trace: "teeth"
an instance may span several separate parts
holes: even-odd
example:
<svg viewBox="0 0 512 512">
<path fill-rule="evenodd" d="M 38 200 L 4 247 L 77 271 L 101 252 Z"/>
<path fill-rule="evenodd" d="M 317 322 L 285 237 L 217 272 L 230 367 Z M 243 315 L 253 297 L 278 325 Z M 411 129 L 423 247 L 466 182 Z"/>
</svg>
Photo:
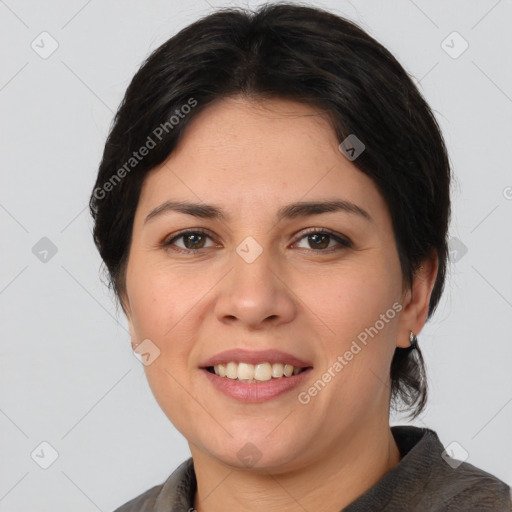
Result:
<svg viewBox="0 0 512 512">
<path fill-rule="evenodd" d="M 238 375 L 238 380 L 248 380 L 253 379 L 255 374 L 254 367 L 255 366 L 245 363 L 239 363 L 238 366 L 238 370 L 237 377 Z"/>
<path fill-rule="evenodd" d="M 284 365 L 280 363 L 275 363 L 273 364 L 272 365 L 272 377 L 277 378 L 279 378 L 283 376 L 284 374 Z"/>
<path fill-rule="evenodd" d="M 269 381 L 273 378 L 289 377 L 300 373 L 302 369 L 289 364 L 264 362 L 255 365 L 243 362 L 238 363 L 232 361 L 225 364 L 219 364 L 214 366 L 214 373 L 219 376 L 246 382 L 252 382 L 256 381 L 260 382 Z"/>
<path fill-rule="evenodd" d="M 238 367 L 237 363 L 233 362 L 231 362 L 227 364 L 226 369 L 226 377 L 232 379 L 237 379 L 237 373 Z"/>
<path fill-rule="evenodd" d="M 272 366 L 268 363 L 263 363 L 255 365 L 254 370 L 254 379 L 258 381 L 268 381 L 272 379 Z"/>
</svg>

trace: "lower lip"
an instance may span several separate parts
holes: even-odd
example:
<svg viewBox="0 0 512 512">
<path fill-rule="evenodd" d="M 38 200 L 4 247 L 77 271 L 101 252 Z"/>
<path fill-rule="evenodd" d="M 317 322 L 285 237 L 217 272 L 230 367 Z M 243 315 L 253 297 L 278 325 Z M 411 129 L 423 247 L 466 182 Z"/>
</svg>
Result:
<svg viewBox="0 0 512 512">
<path fill-rule="evenodd" d="M 243 402 L 252 403 L 260 403 L 277 397 L 299 386 L 307 379 L 312 368 L 309 368 L 299 374 L 288 377 L 284 377 L 267 381 L 256 383 L 246 383 L 236 380 L 218 376 L 203 368 L 202 371 L 217 390 L 230 397 Z"/>
</svg>

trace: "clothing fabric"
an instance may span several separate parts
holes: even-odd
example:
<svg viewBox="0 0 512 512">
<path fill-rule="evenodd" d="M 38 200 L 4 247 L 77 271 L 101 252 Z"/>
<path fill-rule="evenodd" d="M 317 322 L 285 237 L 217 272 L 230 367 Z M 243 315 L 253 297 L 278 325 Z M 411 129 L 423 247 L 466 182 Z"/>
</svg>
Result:
<svg viewBox="0 0 512 512">
<path fill-rule="evenodd" d="M 391 430 L 400 452 L 401 458 L 400 462 L 380 479 L 377 483 L 340 512 L 512 512 L 511 490 L 508 485 L 494 476 L 466 462 L 460 463 L 447 455 L 436 433 L 431 429 L 409 426 L 392 426 Z M 194 512 L 194 499 L 197 486 L 192 457 L 180 465 L 163 484 L 155 486 L 117 509 L 113 512 Z"/>
</svg>

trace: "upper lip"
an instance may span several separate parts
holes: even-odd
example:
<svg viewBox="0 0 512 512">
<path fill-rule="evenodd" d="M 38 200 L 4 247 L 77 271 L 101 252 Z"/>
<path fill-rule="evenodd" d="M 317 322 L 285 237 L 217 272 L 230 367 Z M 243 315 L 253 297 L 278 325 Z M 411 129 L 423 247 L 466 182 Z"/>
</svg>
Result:
<svg viewBox="0 0 512 512">
<path fill-rule="evenodd" d="M 299 368 L 304 368 L 312 366 L 310 363 L 288 353 L 278 350 L 273 349 L 258 351 L 252 351 L 244 349 L 231 349 L 219 353 L 201 363 L 200 367 L 205 368 L 234 361 L 255 364 L 267 362 L 272 364 L 277 363 L 289 364 Z"/>
</svg>

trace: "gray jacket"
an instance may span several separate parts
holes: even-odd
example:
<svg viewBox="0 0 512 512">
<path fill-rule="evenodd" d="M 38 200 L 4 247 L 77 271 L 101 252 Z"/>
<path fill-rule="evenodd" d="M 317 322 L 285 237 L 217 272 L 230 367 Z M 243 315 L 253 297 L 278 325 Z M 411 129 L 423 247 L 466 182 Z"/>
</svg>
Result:
<svg viewBox="0 0 512 512">
<path fill-rule="evenodd" d="M 383 476 L 376 484 L 340 512 L 502 512 L 512 512 L 511 491 L 509 486 L 494 476 L 466 462 L 460 463 L 447 455 L 436 433 L 429 429 L 410 426 L 393 426 L 391 430 L 400 451 L 401 457 L 400 463 Z M 196 487 L 196 481 L 192 457 L 180 465 L 163 484 L 155 486 L 117 509 L 115 512 L 192 512 Z"/>
</svg>

